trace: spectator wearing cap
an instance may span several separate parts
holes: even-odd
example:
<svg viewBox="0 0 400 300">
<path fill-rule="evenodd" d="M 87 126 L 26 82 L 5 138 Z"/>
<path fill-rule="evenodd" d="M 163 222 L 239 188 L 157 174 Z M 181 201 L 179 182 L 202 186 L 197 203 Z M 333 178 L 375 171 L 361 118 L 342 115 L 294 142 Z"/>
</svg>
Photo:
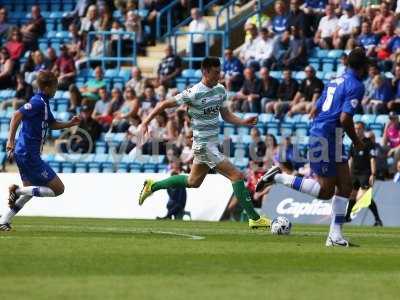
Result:
<svg viewBox="0 0 400 300">
<path fill-rule="evenodd" d="M 271 75 L 270 77 L 269 69 L 263 66 L 260 70 L 260 77 L 262 86 L 261 95 L 260 93 L 261 99 L 261 106 L 262 112 L 266 112 L 266 104 L 272 101 L 276 101 L 277 97 L 277 92 L 279 85 L 279 81 L 273 77 Z"/>
<path fill-rule="evenodd" d="M 1 7 L 3 8 L 0 8 L 0 38 L 7 36 L 8 32 L 10 28 L 10 24 L 7 21 L 7 11 L 5 7 Z"/>
<path fill-rule="evenodd" d="M 5 46 L 9 52 L 11 57 L 14 61 L 18 61 L 21 58 L 25 51 L 23 42 L 22 41 L 22 35 L 18 27 L 14 27 L 10 30 L 10 34 L 7 43 L 5 43 Z"/>
<path fill-rule="evenodd" d="M 126 83 L 126 87 L 131 87 L 135 92 L 137 97 L 141 97 L 144 93 L 145 88 L 147 84 L 147 79 L 143 77 L 140 68 L 136 67 L 132 67 L 131 72 L 131 79 Z"/>
<path fill-rule="evenodd" d="M 320 96 L 323 90 L 324 86 L 323 82 L 318 78 L 317 79 L 315 69 L 311 66 L 307 66 L 304 71 L 306 75 L 306 77 L 301 83 L 298 91 L 292 101 L 288 113 L 289 117 L 295 114 L 301 114 L 310 113 L 312 107 L 313 107 Z"/>
<path fill-rule="evenodd" d="M 31 9 L 31 17 L 26 24 L 22 26 L 21 30 L 23 37 L 23 42 L 26 50 L 30 50 L 34 51 L 38 49 L 38 39 L 44 35 L 46 31 L 46 23 L 44 19 L 41 14 L 40 7 L 37 5 L 33 5 Z"/>
<path fill-rule="evenodd" d="M 193 57 L 200 58 L 205 57 L 206 53 L 206 36 L 201 32 L 205 32 L 211 29 L 210 25 L 207 20 L 203 18 L 201 11 L 197 8 L 192 8 L 191 13 L 192 20 L 190 23 L 188 32 L 200 32 L 200 34 L 195 34 L 191 36 L 188 36 L 188 42 L 187 53 L 191 53 Z M 201 64 L 200 61 L 195 61 L 193 65 L 194 68 L 199 68 Z M 211 37 L 209 40 L 211 41 Z"/>
<path fill-rule="evenodd" d="M 168 88 L 176 87 L 176 77 L 181 73 L 182 69 L 182 61 L 178 55 L 174 54 L 174 50 L 171 44 L 165 47 L 165 57 L 161 61 L 158 67 L 157 74 L 157 79 L 158 85 L 162 85 Z"/>
<path fill-rule="evenodd" d="M 339 18 L 337 28 L 334 34 L 333 41 L 334 47 L 337 49 L 342 49 L 346 46 L 350 39 L 356 35 L 358 30 L 360 26 L 360 20 L 359 16 L 355 14 L 354 7 L 352 4 L 345 4 L 344 9 L 345 13 Z"/>
<path fill-rule="evenodd" d="M 387 103 L 393 99 L 392 91 L 392 87 L 386 78 L 382 75 L 375 75 L 372 82 L 373 86 L 373 91 L 370 99 L 364 99 L 362 102 L 363 109 L 365 114 L 376 114 L 385 113 L 387 110 Z"/>
<path fill-rule="evenodd" d="M 290 27 L 290 34 L 289 45 L 287 50 L 283 56 L 282 64 L 283 66 L 292 70 L 298 70 L 304 67 L 307 62 L 307 54 L 305 40 L 302 34 L 297 27 Z"/>
<path fill-rule="evenodd" d="M 371 31 L 371 25 L 369 21 L 364 21 L 361 26 L 361 34 L 358 36 L 357 41 L 357 45 L 366 49 L 366 55 L 370 57 L 374 56 L 376 55 L 375 50 L 376 47 L 379 41 L 379 37 Z"/>
<path fill-rule="evenodd" d="M 326 49 L 333 49 L 333 38 L 332 40 L 333 35 L 336 30 L 338 22 L 338 18 L 335 15 L 333 6 L 329 3 L 325 8 L 325 16 L 320 19 L 319 23 L 318 28 L 314 37 L 314 43 L 321 48 Z"/>
<path fill-rule="evenodd" d="M 287 68 L 283 70 L 283 79 L 279 86 L 278 90 L 277 95 L 278 100 L 269 102 L 266 105 L 266 111 L 269 113 L 274 113 L 277 118 L 282 118 L 286 109 L 290 106 L 290 102 L 292 101 L 298 90 L 298 84 L 296 80 L 292 78 L 292 73 L 290 69 Z"/>
<path fill-rule="evenodd" d="M 223 74 L 225 80 L 227 91 L 238 91 L 241 87 L 243 83 L 243 73 L 244 67 L 240 60 L 234 55 L 232 49 L 228 48 L 224 51 Z"/>
<path fill-rule="evenodd" d="M 75 84 L 69 85 L 70 97 L 70 111 L 75 112 L 77 107 L 81 105 L 83 98 L 87 99 L 88 103 L 82 103 L 94 107 L 94 102 L 98 100 L 99 96 L 98 92 L 101 87 L 106 87 L 106 83 L 103 76 L 104 76 L 102 68 L 100 67 L 96 67 L 94 71 L 95 77 L 89 80 L 84 86 L 79 89 L 77 87 Z"/>
<path fill-rule="evenodd" d="M 378 14 L 374 17 L 372 24 L 372 30 L 374 34 L 380 35 L 384 34 L 384 25 L 386 24 L 390 24 L 395 27 L 396 19 L 394 14 L 391 10 L 390 12 L 390 7 L 388 3 L 384 1 L 382 1 L 380 5 L 380 10 Z"/>
<path fill-rule="evenodd" d="M 390 173 L 394 173 L 394 169 L 400 159 L 400 128 L 399 117 L 394 111 L 389 113 L 389 121 L 386 125 L 384 130 L 382 143 L 384 147 L 388 150 L 387 155 L 388 157 L 392 158 L 392 163 L 389 168 Z"/>
<path fill-rule="evenodd" d="M 234 111 L 259 113 L 261 110 L 261 102 L 260 96 L 262 88 L 261 80 L 255 76 L 253 68 L 246 67 L 244 71 L 244 80 L 243 85 L 241 89 L 232 99 L 234 106 Z"/>
<path fill-rule="evenodd" d="M 76 74 L 75 64 L 74 60 L 70 54 L 69 54 L 67 45 L 63 45 L 60 47 L 61 53 L 54 66 L 52 72 L 57 76 L 58 82 L 58 89 L 63 90 L 68 90 L 70 85 L 73 84 Z"/>
</svg>

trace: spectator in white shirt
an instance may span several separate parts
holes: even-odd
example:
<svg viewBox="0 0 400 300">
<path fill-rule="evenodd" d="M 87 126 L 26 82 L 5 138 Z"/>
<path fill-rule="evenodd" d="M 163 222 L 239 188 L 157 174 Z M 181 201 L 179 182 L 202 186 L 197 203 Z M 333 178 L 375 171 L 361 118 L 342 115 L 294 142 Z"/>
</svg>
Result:
<svg viewBox="0 0 400 300">
<path fill-rule="evenodd" d="M 188 36 L 188 49 L 189 49 L 188 53 L 190 54 L 190 46 L 192 51 L 192 57 L 196 57 L 203 58 L 206 54 L 206 34 L 193 34 L 192 36 Z M 199 9 L 194 7 L 191 11 L 191 16 L 193 20 L 189 23 L 189 32 L 205 32 L 210 30 L 210 25 L 207 20 L 204 19 Z M 201 64 L 201 60 L 193 62 L 193 68 L 199 68 Z M 209 40 L 211 43 L 211 36 Z"/>
<path fill-rule="evenodd" d="M 332 5 L 328 4 L 325 9 L 325 16 L 321 18 L 317 31 L 314 38 L 314 43 L 318 45 L 320 48 L 327 49 L 333 49 L 333 42 L 332 37 L 337 27 L 338 22 L 338 18 L 334 15 L 334 9 Z"/>
<path fill-rule="evenodd" d="M 336 49 L 343 49 L 351 40 L 354 44 L 354 37 L 358 32 L 360 25 L 360 21 L 359 16 L 355 14 L 354 7 L 352 4 L 346 4 L 344 7 L 345 13 L 340 18 L 338 22 L 337 28 L 334 34 L 333 40 L 333 44 Z"/>
<path fill-rule="evenodd" d="M 259 37 L 257 38 L 256 43 L 257 47 L 256 48 L 255 57 L 256 61 L 258 61 L 261 66 L 269 68 L 271 68 L 271 66 L 274 61 L 275 40 L 271 37 L 270 38 L 269 32 L 267 28 L 261 28 Z"/>
<path fill-rule="evenodd" d="M 256 54 L 257 48 L 257 44 L 258 32 L 257 27 L 253 24 L 249 24 L 245 25 L 245 32 L 249 34 L 249 38 L 240 48 L 239 53 L 239 57 L 243 64 L 245 64 L 252 59 L 254 60 Z"/>
</svg>

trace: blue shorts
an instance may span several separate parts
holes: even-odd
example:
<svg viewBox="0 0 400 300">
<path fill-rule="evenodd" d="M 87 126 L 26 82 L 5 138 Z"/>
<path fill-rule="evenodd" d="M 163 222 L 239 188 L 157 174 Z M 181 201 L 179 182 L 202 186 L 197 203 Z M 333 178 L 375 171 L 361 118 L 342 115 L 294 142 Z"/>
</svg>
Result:
<svg viewBox="0 0 400 300">
<path fill-rule="evenodd" d="M 47 186 L 49 182 L 53 180 L 56 176 L 56 174 L 53 170 L 47 163 L 43 161 L 39 155 L 27 155 L 15 154 L 14 156 L 19 170 L 22 181 L 29 181 L 32 185 L 43 186 Z"/>
<path fill-rule="evenodd" d="M 348 158 L 345 152 L 344 146 L 342 142 L 336 146 L 337 142 L 334 136 L 332 137 L 324 137 L 310 136 L 309 151 L 310 168 L 316 175 L 324 177 L 331 177 L 336 176 L 336 167 L 337 163 L 342 163 L 347 162 Z M 325 143 L 316 139 L 320 139 L 324 138 L 326 142 Z M 324 148 L 328 148 L 323 151 Z"/>
</svg>

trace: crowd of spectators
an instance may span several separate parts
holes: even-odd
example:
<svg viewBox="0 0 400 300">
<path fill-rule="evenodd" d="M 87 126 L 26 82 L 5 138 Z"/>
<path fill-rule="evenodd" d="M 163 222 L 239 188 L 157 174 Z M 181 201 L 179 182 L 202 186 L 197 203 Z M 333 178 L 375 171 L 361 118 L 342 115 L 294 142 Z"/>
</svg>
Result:
<svg viewBox="0 0 400 300">
<path fill-rule="evenodd" d="M 314 48 L 350 50 L 358 46 L 364 47 L 374 62 L 370 67 L 368 77 L 365 81 L 366 90 L 364 99 L 357 109 L 360 114 L 390 114 L 390 118 L 384 129 L 382 138 L 369 134 L 381 148 L 381 169 L 385 171 L 385 164 L 389 164 L 389 173 L 394 175 L 400 156 L 400 127 L 397 115 L 400 111 L 400 34 L 398 23 L 400 8 L 395 1 L 323 1 L 301 0 L 274 1 L 274 13 L 262 12 L 248 19 L 243 28 L 244 43 L 237 49 L 225 49 L 220 82 L 227 87 L 230 110 L 240 113 L 270 113 L 280 120 L 301 114 L 307 115 L 323 91 L 325 78 L 319 78 L 317 70 L 307 61 Z M 177 78 L 186 67 L 171 45 L 166 45 L 164 58 L 159 62 L 156 78 L 146 78 L 137 66 L 132 66 L 130 79 L 121 85 L 110 85 L 105 78 L 105 71 L 100 64 L 87 60 L 86 45 L 88 31 L 111 31 L 111 49 L 105 49 L 102 35 L 98 35 L 91 47 L 90 56 L 103 56 L 107 50 L 114 56 L 122 31 L 135 32 L 138 47 L 144 54 L 146 46 L 154 44 L 156 39 L 156 14 L 169 2 L 158 0 L 132 1 L 100 1 L 78 0 L 75 9 L 64 15 L 62 22 L 64 29 L 69 31 L 69 39 L 61 45 L 59 51 L 50 47 L 45 51 L 39 49 L 38 40 L 46 33 L 46 21 L 42 16 L 39 6 L 32 6 L 30 19 L 19 27 L 7 23 L 7 9 L 0 7 L 0 32 L 3 42 L 0 52 L 0 89 L 16 89 L 15 98 L 2 101 L 0 109 L 17 108 L 24 104 L 33 92 L 37 75 L 41 70 L 52 70 L 58 77 L 60 90 L 69 92 L 68 110 L 71 114 L 80 113 L 84 121 L 81 125 L 95 141 L 102 133 L 125 133 L 122 151 L 129 153 L 135 152 L 138 141 L 138 128 L 142 120 L 157 103 L 178 93 Z M 142 147 L 143 154 L 150 154 L 154 147 L 170 161 L 177 156 L 182 162 L 182 169 L 189 172 L 192 159 L 190 119 L 184 106 L 158 116 L 150 125 L 150 140 Z M 251 131 L 250 151 L 258 154 L 250 156 L 248 173 L 250 186 L 261 172 L 277 162 L 291 172 L 300 172 L 308 176 L 308 166 L 294 160 L 296 148 L 289 137 L 282 137 L 280 141 L 272 134 L 264 134 L 254 127 Z M 212 28 L 193 1 L 182 0 L 179 4 L 180 9 L 174 10 L 174 22 L 178 23 L 191 15 L 190 31 L 202 32 Z M 205 35 L 195 34 L 186 50 L 201 59 L 206 53 Z M 81 85 L 76 82 L 76 78 L 85 68 L 93 68 L 93 76 Z M 123 50 L 122 55 L 129 54 L 129 38 L 122 36 Z M 336 76 L 346 69 L 346 54 L 337 68 Z M 74 145 L 77 149 L 88 150 L 89 146 L 85 143 Z M 303 80 L 295 79 L 294 73 L 304 71 Z M 115 11 L 120 11 L 124 18 L 122 23 L 115 16 Z M 282 78 L 276 78 L 270 74 L 277 71 L 282 72 Z M 139 9 L 146 9 L 147 15 L 139 15 Z M 29 53 L 25 62 L 21 63 L 25 53 Z M 196 61 L 193 68 L 199 68 Z"/>
</svg>

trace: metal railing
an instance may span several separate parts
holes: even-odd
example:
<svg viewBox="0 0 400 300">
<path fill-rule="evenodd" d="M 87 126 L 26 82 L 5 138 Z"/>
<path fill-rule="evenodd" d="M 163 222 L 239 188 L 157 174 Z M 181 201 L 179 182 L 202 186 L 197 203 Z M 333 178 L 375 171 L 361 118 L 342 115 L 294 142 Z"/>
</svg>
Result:
<svg viewBox="0 0 400 300">
<path fill-rule="evenodd" d="M 156 23 L 156 36 L 157 40 L 163 38 L 172 34 L 176 29 L 180 27 L 188 24 L 192 19 L 190 15 L 184 20 L 179 23 L 174 24 L 174 18 L 173 20 L 175 10 L 177 5 L 179 4 L 180 0 L 174 0 L 160 11 L 157 16 Z M 198 8 L 202 13 L 220 0 L 207 0 L 209 1 L 202 0 L 198 0 Z"/>
<path fill-rule="evenodd" d="M 231 30 L 244 23 L 251 17 L 257 14 L 259 15 L 258 22 L 259 27 L 261 27 L 261 15 L 264 10 L 275 1 L 271 0 L 261 0 L 257 2 L 258 6 L 256 10 L 250 10 L 250 12 L 243 14 L 237 20 L 233 19 L 238 16 L 234 14 L 235 7 L 240 0 L 232 0 L 222 6 L 216 16 L 216 26 L 217 30 L 222 29 L 229 35 Z M 225 13 L 225 25 L 221 29 L 222 17 Z"/>
<path fill-rule="evenodd" d="M 227 39 L 226 35 L 224 31 L 216 31 L 194 32 L 186 32 L 176 31 L 172 35 L 168 36 L 169 43 L 176 49 L 177 49 L 178 36 L 188 36 L 186 51 L 187 56 L 181 56 L 182 60 L 187 62 L 191 70 L 193 66 L 193 62 L 200 62 L 204 57 L 193 57 L 193 45 L 194 35 L 203 35 L 205 42 L 205 56 L 209 56 L 210 54 L 211 47 L 219 42 L 219 47 L 218 56 L 222 59 L 224 55 L 224 51 L 227 46 Z"/>
<path fill-rule="evenodd" d="M 137 55 L 136 34 L 133 32 L 127 32 L 123 31 L 119 32 L 101 31 L 95 32 L 89 32 L 87 36 L 86 55 L 87 53 L 88 62 L 95 61 L 100 61 L 103 69 L 105 68 L 107 63 L 116 62 L 116 67 L 119 71 L 122 63 L 127 63 L 132 65 L 136 65 Z M 95 39 L 100 37 L 103 41 L 103 56 L 91 56 L 90 53 Z M 123 50 L 129 49 L 130 53 L 125 56 Z M 111 36 L 118 36 L 118 39 L 111 40 Z M 128 47 L 130 42 L 132 43 L 131 49 Z M 111 49 L 115 46 L 116 45 L 115 49 Z"/>
</svg>

